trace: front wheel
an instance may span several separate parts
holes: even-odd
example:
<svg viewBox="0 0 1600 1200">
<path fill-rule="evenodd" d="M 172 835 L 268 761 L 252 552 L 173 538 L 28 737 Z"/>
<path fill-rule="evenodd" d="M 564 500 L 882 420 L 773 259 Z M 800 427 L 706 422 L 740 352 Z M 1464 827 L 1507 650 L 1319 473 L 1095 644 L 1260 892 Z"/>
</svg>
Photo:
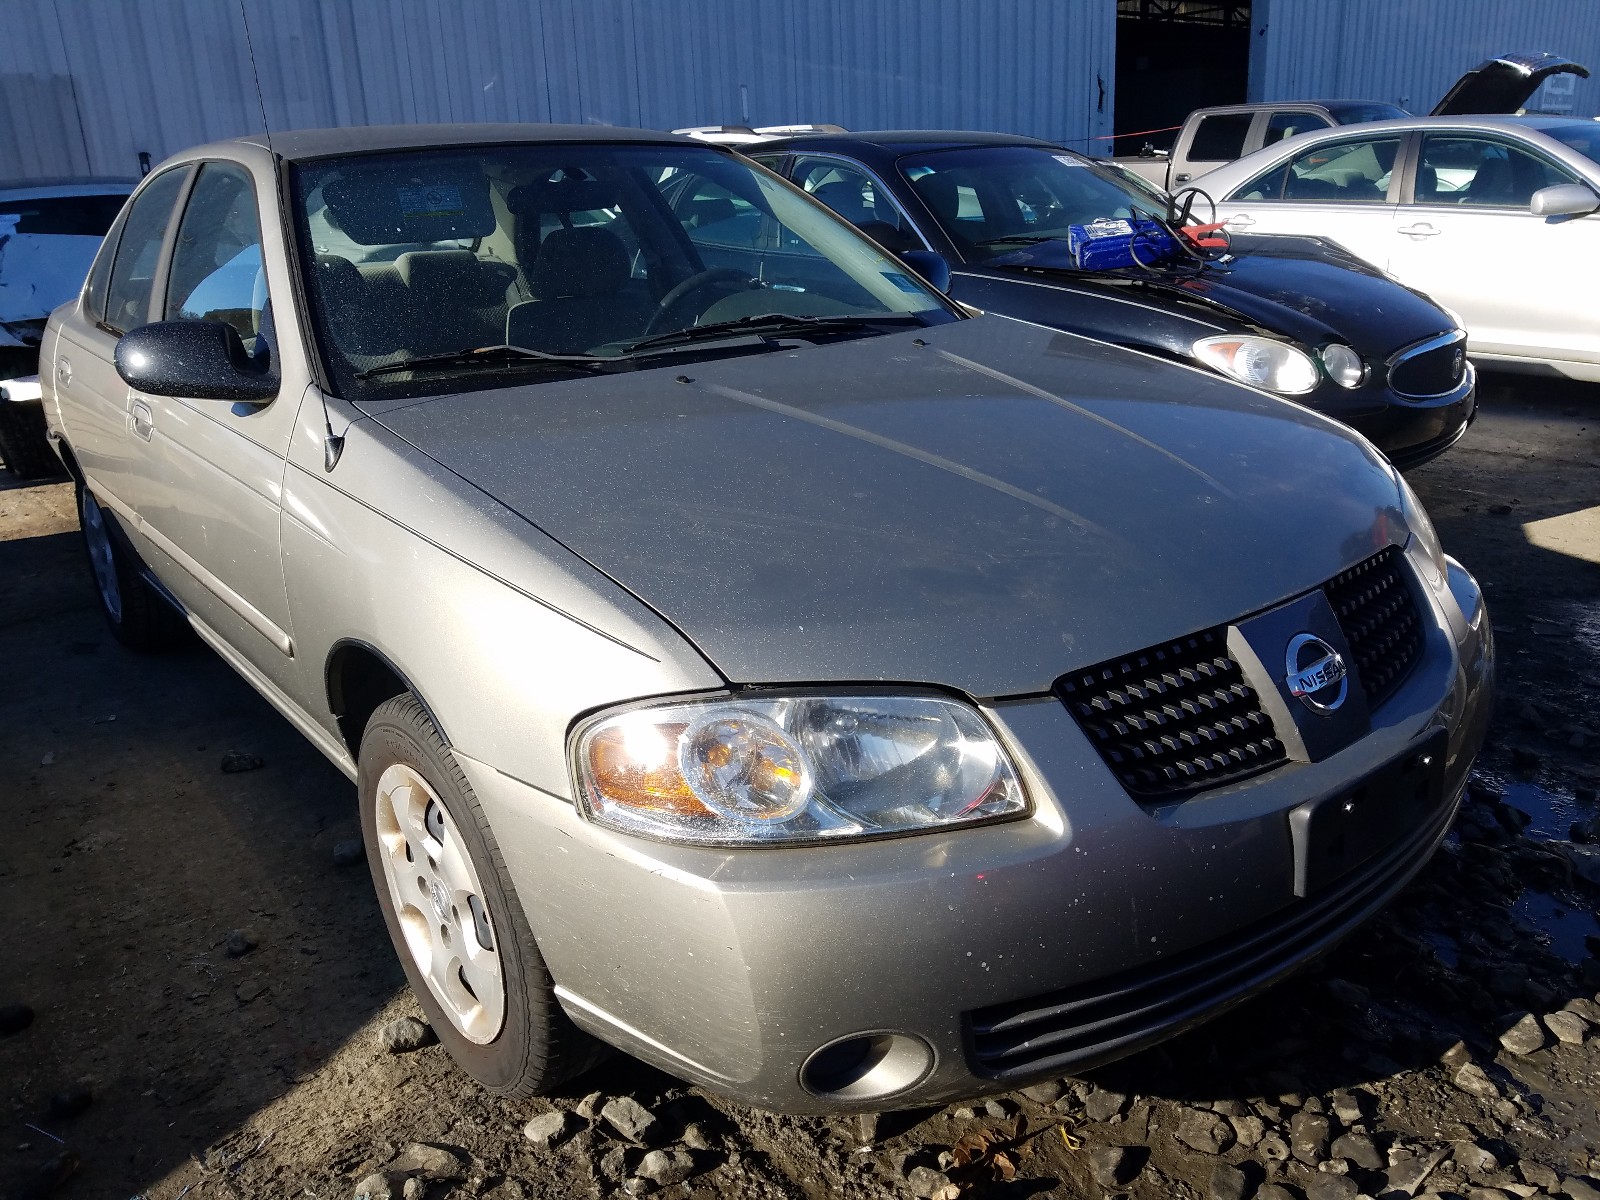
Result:
<svg viewBox="0 0 1600 1200">
<path fill-rule="evenodd" d="M 598 1057 L 599 1046 L 573 1026 L 556 1001 L 551 980 L 504 867 L 503 858 L 469 784 L 423 707 L 408 693 L 385 702 L 374 712 L 361 741 L 358 781 L 365 848 L 385 922 L 412 989 L 443 1045 L 467 1073 L 493 1094 L 515 1096 L 535 1095 L 589 1067 Z"/>
</svg>

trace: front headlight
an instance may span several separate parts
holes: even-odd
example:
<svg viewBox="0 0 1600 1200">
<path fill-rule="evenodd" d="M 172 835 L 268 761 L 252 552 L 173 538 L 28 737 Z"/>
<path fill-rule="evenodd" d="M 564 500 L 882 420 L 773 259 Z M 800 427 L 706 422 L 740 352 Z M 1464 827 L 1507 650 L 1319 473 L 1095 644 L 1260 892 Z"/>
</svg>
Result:
<svg viewBox="0 0 1600 1200">
<path fill-rule="evenodd" d="M 1029 811 L 1016 771 L 987 724 L 970 706 L 941 696 L 796 695 L 713 700 L 649 706 L 607 716 L 580 728 L 571 747 L 576 793 L 587 817 L 612 828 L 668 840 L 712 844 L 778 844 L 890 835 L 973 824 Z"/>
<path fill-rule="evenodd" d="M 1402 516 L 1408 528 L 1433 569 L 1434 574 L 1428 582 L 1437 589 L 1443 587 L 1447 576 L 1445 555 L 1436 530 L 1416 494 L 1401 474 L 1396 470 L 1395 475 L 1400 495 Z"/>
<path fill-rule="evenodd" d="M 1320 350 L 1320 356 L 1327 373 L 1337 384 L 1348 389 L 1358 388 L 1365 378 L 1366 368 L 1359 354 L 1349 346 L 1341 343 L 1331 343 Z"/>
<path fill-rule="evenodd" d="M 1320 380 L 1318 367 L 1308 355 L 1294 346 L 1269 338 L 1250 335 L 1223 335 L 1201 339 L 1193 344 L 1192 351 L 1199 361 L 1228 376 L 1250 385 L 1280 394 L 1297 395 L 1313 391 Z"/>
</svg>

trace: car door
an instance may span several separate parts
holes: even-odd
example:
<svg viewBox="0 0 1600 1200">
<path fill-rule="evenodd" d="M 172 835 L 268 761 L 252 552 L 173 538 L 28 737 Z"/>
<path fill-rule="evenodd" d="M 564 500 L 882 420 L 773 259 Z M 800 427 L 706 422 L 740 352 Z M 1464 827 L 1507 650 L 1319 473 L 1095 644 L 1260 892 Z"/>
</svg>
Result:
<svg viewBox="0 0 1600 1200">
<path fill-rule="evenodd" d="M 135 401 L 148 407 L 150 454 L 143 461 L 148 475 L 138 510 L 149 537 L 181 570 L 162 577 L 188 608 L 235 649 L 287 689 L 294 683 L 289 612 L 280 557 L 279 526 L 284 465 L 300 396 L 281 393 L 265 405 L 171 396 L 141 396 Z M 162 319 L 220 321 L 233 326 L 253 358 L 277 355 L 271 299 L 265 280 L 256 183 L 250 171 L 238 163 L 212 161 L 202 164 L 183 209 L 172 244 L 159 311 Z"/>
<path fill-rule="evenodd" d="M 1532 194 L 1544 187 L 1582 181 L 1533 147 L 1506 135 L 1443 129 L 1423 133 L 1410 193 L 1397 211 L 1389 269 L 1396 277 L 1458 313 L 1467 327 L 1471 349 L 1483 353 L 1600 363 L 1600 340 L 1593 315 L 1600 310 L 1600 287 L 1594 270 L 1565 269 L 1576 264 L 1600 262 L 1600 218 L 1542 218 L 1528 210 Z"/>
<path fill-rule="evenodd" d="M 153 288 L 172 220 L 191 171 L 179 166 L 155 176 L 139 190 L 118 225 L 111 230 L 90 273 L 88 286 L 77 309 L 60 323 L 53 362 L 40 367 L 51 372 L 51 383 L 63 431 L 88 484 L 104 504 L 120 515 L 123 528 L 138 543 L 140 538 L 130 517 L 135 508 L 137 465 L 149 451 L 134 425 L 133 393 L 117 372 L 114 363 L 115 348 L 123 333 L 149 321 Z"/>
<path fill-rule="evenodd" d="M 1218 199 L 1218 218 L 1226 221 L 1231 232 L 1243 234 L 1289 234 L 1327 237 L 1380 268 L 1385 268 L 1393 239 L 1394 212 L 1397 205 L 1403 133 L 1387 131 L 1374 135 L 1359 135 L 1323 140 L 1277 163 Z"/>
</svg>

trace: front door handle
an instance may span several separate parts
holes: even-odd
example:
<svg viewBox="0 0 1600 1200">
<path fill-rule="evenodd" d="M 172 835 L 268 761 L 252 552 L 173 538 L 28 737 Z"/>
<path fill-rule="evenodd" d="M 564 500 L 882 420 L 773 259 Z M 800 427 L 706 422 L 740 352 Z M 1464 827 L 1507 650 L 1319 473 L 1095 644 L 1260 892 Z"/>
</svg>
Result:
<svg viewBox="0 0 1600 1200">
<path fill-rule="evenodd" d="M 131 405 L 130 414 L 130 422 L 133 432 L 142 439 L 147 441 L 151 440 L 154 427 L 152 410 L 143 400 L 134 400 Z"/>
<path fill-rule="evenodd" d="M 1229 229 L 1246 229 L 1252 226 L 1256 223 L 1255 219 L 1247 214 L 1237 214 L 1228 218 L 1224 223 Z"/>
<path fill-rule="evenodd" d="M 1427 222 L 1418 222 L 1412 225 L 1404 227 L 1398 227 L 1397 232 L 1415 238 L 1437 236 L 1441 231 Z"/>
<path fill-rule="evenodd" d="M 55 372 L 58 383 L 63 387 L 70 386 L 73 376 L 73 372 L 70 360 L 59 355 L 56 362 Z"/>
</svg>

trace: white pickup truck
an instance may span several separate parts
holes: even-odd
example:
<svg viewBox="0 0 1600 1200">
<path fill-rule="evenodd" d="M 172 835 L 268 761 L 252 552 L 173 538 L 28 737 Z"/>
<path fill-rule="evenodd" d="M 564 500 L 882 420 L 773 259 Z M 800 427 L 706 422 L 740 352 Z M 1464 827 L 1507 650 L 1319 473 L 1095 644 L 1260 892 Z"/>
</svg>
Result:
<svg viewBox="0 0 1600 1200">
<path fill-rule="evenodd" d="M 1141 155 L 1115 157 L 1111 162 L 1170 192 L 1178 192 L 1209 172 L 1274 142 L 1303 133 L 1339 125 L 1402 118 L 1413 115 L 1395 105 L 1379 101 L 1335 100 L 1239 104 L 1196 109 L 1188 115 L 1169 152 L 1151 150 Z M 1484 62 L 1461 77 L 1429 115 L 1511 114 L 1519 111 L 1549 76 L 1571 73 L 1586 78 L 1588 69 L 1559 55 L 1545 54 L 1510 54 Z"/>
</svg>

